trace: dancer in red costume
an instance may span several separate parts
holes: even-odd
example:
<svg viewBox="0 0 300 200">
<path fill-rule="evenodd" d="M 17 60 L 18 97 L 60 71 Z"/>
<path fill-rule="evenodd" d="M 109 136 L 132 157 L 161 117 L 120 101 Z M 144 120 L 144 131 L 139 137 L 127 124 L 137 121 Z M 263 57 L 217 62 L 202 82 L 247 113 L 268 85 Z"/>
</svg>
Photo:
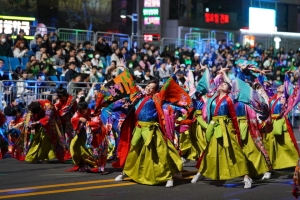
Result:
<svg viewBox="0 0 300 200">
<path fill-rule="evenodd" d="M 71 119 L 77 110 L 77 104 L 76 97 L 74 97 L 68 94 L 66 89 L 61 86 L 56 91 L 58 97 L 58 101 L 54 104 L 57 111 L 59 115 L 63 130 L 63 133 L 65 137 L 68 148 L 69 148 L 71 141 L 74 137 L 74 131 L 71 123 Z M 70 159 L 71 157 L 69 150 L 67 150 L 66 155 L 66 159 Z"/>
<path fill-rule="evenodd" d="M 84 99 L 84 97 L 81 97 L 78 103 L 78 110 L 74 115 L 71 120 L 72 125 L 75 131 L 76 135 L 71 142 L 70 149 L 73 161 L 75 165 L 72 169 L 67 171 L 76 171 L 99 172 L 102 174 L 106 174 L 105 169 L 107 158 L 107 152 L 108 144 L 107 139 L 106 130 L 104 126 L 101 121 L 99 116 L 91 117 L 91 111 L 88 107 L 87 103 Z"/>
<path fill-rule="evenodd" d="M 65 155 L 67 148 L 66 142 L 64 137 L 62 133 L 62 126 L 60 121 L 59 116 L 54 106 L 50 101 L 46 100 L 37 100 L 28 105 L 29 114 L 26 118 L 25 126 L 29 129 L 26 130 L 31 133 L 32 139 L 27 153 L 25 159 L 28 162 L 32 162 L 47 161 L 56 157 L 60 162 L 65 162 Z M 25 133 L 23 137 L 27 137 L 28 134 Z M 24 141 L 28 141 L 25 138 Z"/>
</svg>

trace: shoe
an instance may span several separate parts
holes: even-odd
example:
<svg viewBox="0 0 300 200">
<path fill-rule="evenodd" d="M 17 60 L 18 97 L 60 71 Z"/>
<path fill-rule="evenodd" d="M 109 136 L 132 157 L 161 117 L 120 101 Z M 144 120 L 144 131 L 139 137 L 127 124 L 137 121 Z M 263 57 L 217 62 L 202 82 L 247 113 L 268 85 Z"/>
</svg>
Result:
<svg viewBox="0 0 300 200">
<path fill-rule="evenodd" d="M 271 177 L 271 173 L 269 172 L 265 172 L 261 180 L 269 180 Z"/>
<path fill-rule="evenodd" d="M 246 189 L 250 189 L 252 186 L 252 184 L 253 182 L 251 178 L 244 178 L 244 181 L 243 181 L 245 184 L 244 188 Z"/>
<path fill-rule="evenodd" d="M 172 187 L 173 187 L 173 180 L 168 180 L 165 187 L 169 188 Z"/>
<path fill-rule="evenodd" d="M 181 157 L 182 163 L 183 161 L 183 166 L 185 166 L 185 164 L 186 164 L 191 161 L 188 159 L 183 158 L 185 157 Z"/>
<path fill-rule="evenodd" d="M 182 173 L 180 172 L 178 172 L 174 174 L 173 177 L 175 179 L 182 179 Z"/>
<path fill-rule="evenodd" d="M 195 183 L 204 178 L 203 177 L 201 174 L 196 174 L 191 181 L 191 183 Z"/>
<path fill-rule="evenodd" d="M 116 181 L 123 181 L 123 179 L 127 176 L 123 173 L 122 173 L 116 177 L 115 180 Z"/>
<path fill-rule="evenodd" d="M 68 172 L 72 172 L 79 171 L 80 167 L 81 166 L 76 165 L 72 168 L 65 171 Z"/>
</svg>

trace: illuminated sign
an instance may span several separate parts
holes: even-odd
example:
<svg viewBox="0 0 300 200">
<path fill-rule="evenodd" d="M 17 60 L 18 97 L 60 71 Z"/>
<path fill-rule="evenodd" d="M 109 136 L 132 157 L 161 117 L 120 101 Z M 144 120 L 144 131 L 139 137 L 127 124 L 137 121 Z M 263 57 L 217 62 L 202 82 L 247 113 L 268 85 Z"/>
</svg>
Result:
<svg viewBox="0 0 300 200">
<path fill-rule="evenodd" d="M 228 14 L 224 14 L 212 13 L 205 13 L 205 22 L 208 23 L 223 24 L 229 24 L 230 22 L 230 18 Z"/>
<path fill-rule="evenodd" d="M 255 41 L 255 37 L 254 36 L 246 35 L 243 37 L 243 43 L 244 45 L 248 44 L 251 46 L 249 47 L 254 47 Z"/>
<path fill-rule="evenodd" d="M 159 16 L 160 15 L 159 10 L 158 8 L 143 8 L 143 16 Z"/>
<path fill-rule="evenodd" d="M 24 36 L 25 39 L 32 40 L 34 39 L 34 36 Z M 12 38 L 13 39 L 17 39 L 17 36 L 16 35 L 12 35 L 11 39 Z"/>
<path fill-rule="evenodd" d="M 10 16 L 4 16 L 0 15 L 0 30 L 1 30 L 6 34 L 10 34 L 14 32 L 14 31 L 18 32 L 21 29 L 23 29 L 27 36 L 28 35 L 30 34 L 30 21 L 35 21 L 35 18 L 29 17 Z"/>
<path fill-rule="evenodd" d="M 160 25 L 160 17 L 145 17 L 144 20 L 144 25 Z"/>
<path fill-rule="evenodd" d="M 160 5 L 160 0 L 144 0 L 144 7 L 158 7 L 159 9 Z"/>
<path fill-rule="evenodd" d="M 153 35 L 144 35 L 144 41 L 147 42 L 152 42 L 153 40 Z"/>
<path fill-rule="evenodd" d="M 275 25 L 276 15 L 276 11 L 271 9 L 266 9 L 249 7 L 249 30 L 253 31 L 268 32 L 275 32 L 276 24 Z"/>
</svg>

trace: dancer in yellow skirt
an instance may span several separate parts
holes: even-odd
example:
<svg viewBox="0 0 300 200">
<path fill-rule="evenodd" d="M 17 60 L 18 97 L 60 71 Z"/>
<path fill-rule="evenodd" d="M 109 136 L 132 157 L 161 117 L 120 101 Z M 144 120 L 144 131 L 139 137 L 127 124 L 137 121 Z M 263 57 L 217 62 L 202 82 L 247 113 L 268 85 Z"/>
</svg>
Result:
<svg viewBox="0 0 300 200">
<path fill-rule="evenodd" d="M 182 162 L 176 149 L 171 142 L 167 135 L 163 133 L 164 127 L 159 118 L 163 117 L 162 110 L 158 106 L 160 102 L 160 98 L 165 95 L 168 95 L 177 89 L 176 93 L 180 93 L 183 95 L 178 97 L 187 99 L 176 101 L 179 104 L 184 103 L 180 106 L 187 107 L 187 102 L 191 102 L 188 96 L 172 79 L 170 79 L 163 88 L 160 93 L 157 93 L 158 85 L 155 81 L 151 81 L 145 88 L 145 95 L 139 100 L 135 107 L 135 115 L 137 119 L 136 126 L 132 134 L 133 134 L 132 138 L 130 141 L 130 150 L 127 157 L 122 174 L 115 178 L 116 181 L 122 181 L 126 174 L 135 181 L 142 184 L 155 185 L 160 183 L 167 182 L 166 187 L 173 187 L 173 175 L 177 173 L 175 176 L 180 179 L 181 175 L 182 167 Z M 134 118 L 127 116 L 122 128 L 128 128 L 127 125 L 126 120 Z M 124 133 L 122 131 L 121 136 L 120 147 L 122 147 L 122 137 L 124 137 Z M 119 151 L 118 156 L 122 156 L 122 152 L 118 150 Z M 167 91 L 167 87 L 172 89 L 172 91 Z"/>
<path fill-rule="evenodd" d="M 258 123 L 256 118 L 256 114 L 250 107 L 240 102 L 235 103 L 235 108 L 240 130 L 243 150 L 248 162 L 247 163 L 248 165 L 249 175 L 254 177 L 264 173 L 263 180 L 270 179 L 271 173 L 273 170 L 271 162 L 268 154 L 263 144 L 262 138 L 258 127 Z"/>
<path fill-rule="evenodd" d="M 190 161 L 191 160 L 198 160 L 201 154 L 204 150 L 207 144 L 205 136 L 205 132 L 207 127 L 207 123 L 203 120 L 202 115 L 202 110 L 204 103 L 204 102 L 201 97 L 201 99 L 199 100 L 193 99 L 193 104 L 195 109 L 193 122 L 188 130 L 180 134 L 180 150 L 181 158 L 183 162 L 184 165 Z"/>
<path fill-rule="evenodd" d="M 277 92 L 269 101 L 272 119 L 273 128 L 272 132 L 264 134 L 264 143 L 266 147 L 268 152 L 274 169 L 282 169 L 296 166 L 298 161 L 299 156 L 299 152 L 298 147 L 293 131 L 293 129 L 290 123 L 287 115 L 300 100 L 300 93 L 299 89 L 300 79 L 298 79 L 298 86 L 292 89 L 292 93 L 290 87 L 292 87 L 289 81 L 289 71 L 285 77 L 285 83 L 277 88 Z"/>
<path fill-rule="evenodd" d="M 26 118 L 25 126 L 31 134 L 29 136 L 33 138 L 30 141 L 29 150 L 27 151 L 25 159 L 27 162 L 31 162 L 47 161 L 56 158 L 61 162 L 65 162 L 65 154 L 67 150 L 67 147 L 64 136 L 62 133 L 62 128 L 59 116 L 54 106 L 50 101 L 46 100 L 37 100 L 28 105 L 29 112 Z M 27 134 L 26 132 L 23 137 L 27 137 Z M 25 144 L 28 139 L 24 139 Z"/>
<path fill-rule="evenodd" d="M 231 90 L 231 86 L 229 83 L 225 82 L 219 85 L 216 93 L 207 100 L 206 107 L 207 120 L 209 123 L 206 132 L 206 138 L 208 143 L 204 153 L 200 164 L 199 171 L 192 180 L 192 183 L 196 183 L 202 176 L 208 177 L 214 180 L 226 180 L 242 176 L 246 176 L 244 178 L 245 185 L 244 188 L 251 188 L 252 179 L 248 176 L 249 172 L 247 164 L 247 159 L 245 156 L 241 147 L 241 137 L 237 118 L 234 106 L 234 100 L 237 100 L 247 104 L 251 104 L 251 99 L 254 98 L 250 95 L 253 90 L 245 83 L 237 78 L 235 85 L 235 91 L 239 94 L 236 94 L 235 99 L 232 98 L 229 94 Z M 199 82 L 197 89 L 204 94 L 208 92 L 210 83 L 210 75 L 207 69 Z M 219 72 L 225 73 L 226 69 L 223 69 Z M 248 92 L 248 95 L 243 95 L 243 92 Z M 243 87 L 243 91 L 239 90 Z"/>
<path fill-rule="evenodd" d="M 191 100 L 187 93 L 181 89 L 179 85 L 170 77 L 159 92 L 157 93 L 159 86 L 158 82 L 154 81 L 149 82 L 144 91 L 140 91 L 134 82 L 132 77 L 127 69 L 117 77 L 103 87 L 98 94 L 96 104 L 95 113 L 99 112 L 100 108 L 123 97 L 126 95 L 130 96 L 132 104 L 129 109 L 129 113 L 122 125 L 121 130 L 120 139 L 117 152 L 118 160 L 112 164 L 114 168 L 123 168 L 122 174 L 115 178 L 116 181 L 122 181 L 126 175 L 135 181 L 142 184 L 152 185 L 167 182 L 166 187 L 173 187 L 173 175 L 177 172 L 179 177 L 181 177 L 182 166 L 182 162 L 176 149 L 170 141 L 169 137 L 171 134 L 166 132 L 166 123 L 163 110 L 163 104 L 168 103 L 180 107 L 184 110 L 182 117 L 189 116 L 193 109 Z M 187 119 L 174 123 L 184 124 L 188 124 L 192 121 Z"/>
<path fill-rule="evenodd" d="M 91 117 L 91 111 L 92 110 L 88 109 L 88 105 L 83 96 L 78 103 L 78 110 L 71 119 L 71 122 L 76 134 L 76 135 L 72 140 L 70 146 L 70 150 L 72 157 L 73 161 L 75 165 L 72 169 L 68 170 L 69 172 L 74 171 L 83 171 L 96 173 L 107 174 L 105 171 L 105 167 L 107 159 L 107 146 L 106 130 L 104 126 L 101 121 L 99 116 Z"/>
</svg>

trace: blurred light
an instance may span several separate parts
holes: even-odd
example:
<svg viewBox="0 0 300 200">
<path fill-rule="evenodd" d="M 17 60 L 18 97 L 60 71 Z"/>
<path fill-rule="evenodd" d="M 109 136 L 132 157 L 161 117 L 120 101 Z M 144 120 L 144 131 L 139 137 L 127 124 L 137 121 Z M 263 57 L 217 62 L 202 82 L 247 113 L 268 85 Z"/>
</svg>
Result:
<svg viewBox="0 0 300 200">
<path fill-rule="evenodd" d="M 293 36 L 300 37 L 300 33 L 284 32 L 276 32 L 272 31 L 274 32 L 270 31 L 271 32 L 265 31 L 253 31 L 244 29 L 240 29 L 240 31 L 244 34 L 264 34 L 268 35 L 281 36 L 291 36 L 291 37 Z"/>
<path fill-rule="evenodd" d="M 13 16 L 6 16 L 0 15 L 0 19 L 12 20 L 16 20 L 29 21 L 35 21 L 35 18 L 31 17 L 27 17 Z"/>
<path fill-rule="evenodd" d="M 205 12 L 209 12 L 209 8 L 205 8 Z"/>
<path fill-rule="evenodd" d="M 276 17 L 276 11 L 271 9 L 266 9 L 250 7 L 249 10 L 249 30 L 255 31 L 259 31 L 264 30 L 264 32 L 266 32 L 275 31 L 276 21 L 275 23 Z"/>
<path fill-rule="evenodd" d="M 120 15 L 121 18 L 124 19 L 126 18 L 126 15 Z"/>
<path fill-rule="evenodd" d="M 281 38 L 277 37 L 275 37 L 274 40 L 275 44 L 275 48 L 278 49 L 279 49 L 281 40 Z"/>
<path fill-rule="evenodd" d="M 34 36 L 24 36 L 25 39 L 32 40 L 34 39 Z M 12 35 L 12 39 L 17 39 L 17 36 L 16 35 Z"/>
</svg>

